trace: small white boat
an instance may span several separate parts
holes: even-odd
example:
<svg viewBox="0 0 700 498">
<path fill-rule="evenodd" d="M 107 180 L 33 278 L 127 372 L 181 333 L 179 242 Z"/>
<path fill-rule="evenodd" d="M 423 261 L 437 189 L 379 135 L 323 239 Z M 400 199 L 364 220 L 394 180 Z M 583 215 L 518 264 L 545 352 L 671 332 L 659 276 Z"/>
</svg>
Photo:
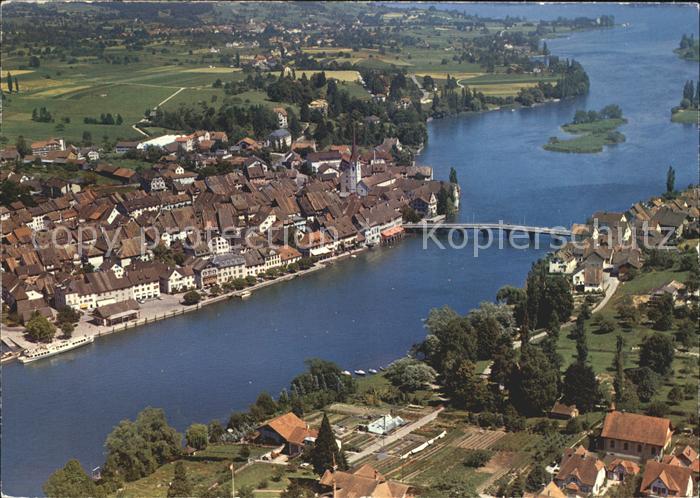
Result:
<svg viewBox="0 0 700 498">
<path fill-rule="evenodd" d="M 347 370 L 345 370 L 340 373 L 343 375 L 349 376 L 353 375 Z"/>
<path fill-rule="evenodd" d="M 349 257 L 353 258 L 357 258 L 357 255 L 353 254 Z"/>
<path fill-rule="evenodd" d="M 358 369 L 360 370 L 355 370 L 354 373 L 359 376 L 363 376 L 367 374 L 366 373 L 364 370 Z"/>
<path fill-rule="evenodd" d="M 382 371 L 383 371 L 386 369 L 382 366 L 380 366 L 379 370 Z"/>
<path fill-rule="evenodd" d="M 246 291 L 242 293 L 241 292 L 240 297 L 241 299 L 245 299 L 249 298 L 252 294 L 250 291 Z"/>
<path fill-rule="evenodd" d="M 376 374 L 379 372 L 375 369 L 372 368 L 367 371 L 371 374 Z"/>
</svg>

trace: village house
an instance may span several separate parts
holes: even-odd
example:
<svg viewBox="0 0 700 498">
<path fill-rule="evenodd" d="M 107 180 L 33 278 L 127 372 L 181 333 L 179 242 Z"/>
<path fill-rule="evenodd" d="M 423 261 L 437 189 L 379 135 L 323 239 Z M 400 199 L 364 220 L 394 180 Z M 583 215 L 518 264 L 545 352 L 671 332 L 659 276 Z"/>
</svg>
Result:
<svg viewBox="0 0 700 498">
<path fill-rule="evenodd" d="M 593 292 L 602 292 L 605 290 L 603 270 L 600 267 L 584 265 L 575 271 L 572 277 L 572 281 L 574 286 L 577 291 L 586 293 Z"/>
<path fill-rule="evenodd" d="M 611 459 L 609 463 L 606 465 L 607 479 L 611 481 L 622 482 L 626 480 L 627 478 L 636 476 L 640 471 L 640 467 L 636 462 L 617 457 Z"/>
<path fill-rule="evenodd" d="M 193 269 L 195 277 L 196 286 L 201 289 L 206 289 L 216 284 L 221 286 L 233 279 L 245 278 L 246 274 L 246 262 L 245 258 L 237 254 L 225 254 L 215 256 L 209 259 L 200 260 L 193 265 Z"/>
<path fill-rule="evenodd" d="M 539 491 L 532 493 L 526 491 L 523 495 L 523 498 L 567 498 L 567 495 L 556 485 L 554 481 L 551 481 Z"/>
<path fill-rule="evenodd" d="M 131 281 L 125 277 L 117 277 L 113 271 L 99 272 L 88 273 L 67 283 L 56 286 L 55 291 L 56 309 L 68 306 L 78 310 L 92 310 L 100 306 L 133 299 L 134 295 Z"/>
<path fill-rule="evenodd" d="M 569 251 L 557 251 L 557 253 L 549 259 L 549 273 L 571 274 L 575 269 L 577 265 L 576 258 Z"/>
<path fill-rule="evenodd" d="M 115 150 L 116 153 L 121 155 L 131 151 L 137 150 L 137 148 L 140 142 L 138 141 L 120 141 L 116 143 Z"/>
<path fill-rule="evenodd" d="M 161 292 L 168 294 L 173 294 L 182 292 L 196 288 L 195 276 L 191 266 L 182 266 L 184 267 L 171 268 L 159 277 Z"/>
<path fill-rule="evenodd" d="M 273 150 L 280 151 L 284 151 L 290 148 L 292 143 L 292 137 L 290 132 L 283 128 L 273 131 L 268 137 L 268 141 L 269 145 Z"/>
<path fill-rule="evenodd" d="M 327 101 L 324 99 L 317 99 L 309 102 L 309 111 L 317 111 L 325 115 L 327 114 L 329 106 Z"/>
<path fill-rule="evenodd" d="M 694 484 L 691 470 L 683 466 L 661 463 L 654 460 L 648 460 L 645 465 L 640 488 L 640 492 L 645 496 L 656 497 L 675 497 L 684 498 L 694 496 Z"/>
<path fill-rule="evenodd" d="M 600 437 L 602 449 L 610 453 L 630 456 L 642 459 L 660 459 L 671 441 L 673 433 L 671 423 L 669 419 L 616 411 L 612 411 L 606 415 Z"/>
<path fill-rule="evenodd" d="M 604 463 L 599 460 L 595 454 L 587 451 L 582 445 L 575 449 L 571 448 L 567 448 L 564 452 L 560 465 L 560 469 L 554 479 L 555 484 L 570 496 L 585 496 L 590 494 L 595 496 L 599 494 L 605 482 L 606 475 Z"/>
<path fill-rule="evenodd" d="M 321 497 L 346 498 L 370 497 L 383 498 L 409 498 L 409 486 L 399 482 L 389 480 L 367 463 L 352 471 L 327 470 L 318 482 L 325 491 L 321 492 Z"/>
<path fill-rule="evenodd" d="M 312 172 L 317 173 L 321 165 L 326 164 L 339 168 L 342 160 L 343 159 L 341 153 L 337 151 L 323 151 L 321 152 L 312 152 L 306 155 L 306 161 Z"/>
<path fill-rule="evenodd" d="M 274 107 L 273 110 L 277 117 L 278 123 L 278 128 L 288 128 L 288 116 L 287 112 L 284 108 L 280 107 Z"/>
<path fill-rule="evenodd" d="M 307 424 L 293 413 L 289 412 L 272 419 L 266 422 L 257 428 L 258 436 L 257 440 L 263 444 L 275 444 L 284 446 L 283 452 L 291 457 L 300 454 L 306 446 L 313 445 L 319 432 L 309 428 Z"/>
<path fill-rule="evenodd" d="M 52 139 L 37 141 L 31 144 L 32 155 L 43 157 L 53 151 L 66 151 L 65 143 L 63 139 L 59 139 L 51 138 Z"/>
<path fill-rule="evenodd" d="M 575 405 L 567 405 L 558 401 L 554 403 L 554 405 L 550 411 L 550 417 L 560 419 L 566 420 L 578 417 L 579 411 Z"/>
</svg>

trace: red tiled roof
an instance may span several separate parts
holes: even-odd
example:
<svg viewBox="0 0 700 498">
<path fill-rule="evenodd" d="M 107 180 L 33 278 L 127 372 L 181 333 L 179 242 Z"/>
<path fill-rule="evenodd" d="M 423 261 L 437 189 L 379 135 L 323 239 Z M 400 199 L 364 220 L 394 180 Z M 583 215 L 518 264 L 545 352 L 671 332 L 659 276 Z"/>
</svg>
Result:
<svg viewBox="0 0 700 498">
<path fill-rule="evenodd" d="M 601 437 L 648 444 L 661 447 L 665 447 L 671 436 L 671 424 L 669 419 L 648 416 L 644 415 L 615 411 L 607 414 L 603 426 Z"/>
</svg>

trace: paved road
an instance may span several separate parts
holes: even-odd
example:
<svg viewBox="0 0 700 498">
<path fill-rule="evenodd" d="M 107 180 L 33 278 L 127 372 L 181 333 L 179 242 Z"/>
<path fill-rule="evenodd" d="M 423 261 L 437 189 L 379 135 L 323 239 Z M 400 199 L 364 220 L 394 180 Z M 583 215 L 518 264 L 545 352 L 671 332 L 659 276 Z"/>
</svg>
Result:
<svg viewBox="0 0 700 498">
<path fill-rule="evenodd" d="M 412 432 L 435 420 L 444 407 L 439 407 L 438 409 L 412 423 L 398 429 L 392 434 L 377 442 L 369 446 L 361 452 L 349 455 L 347 459 L 350 465 L 370 455 L 379 451 L 385 446 L 397 441 L 403 438 Z"/>
<path fill-rule="evenodd" d="M 168 101 L 184 90 L 186 89 L 186 87 L 182 87 L 180 88 L 168 97 L 162 101 L 156 106 L 159 107 L 163 105 Z"/>
<path fill-rule="evenodd" d="M 421 100 L 427 100 L 431 98 L 430 93 L 424 89 L 417 79 L 414 73 L 410 77 L 418 88 L 420 89 L 423 95 Z"/>
</svg>

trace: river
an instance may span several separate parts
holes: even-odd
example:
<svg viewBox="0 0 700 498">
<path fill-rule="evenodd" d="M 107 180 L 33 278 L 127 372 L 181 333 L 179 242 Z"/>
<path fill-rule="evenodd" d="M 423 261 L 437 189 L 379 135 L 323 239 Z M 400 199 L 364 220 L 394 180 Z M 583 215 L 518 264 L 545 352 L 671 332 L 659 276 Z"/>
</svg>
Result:
<svg viewBox="0 0 700 498">
<path fill-rule="evenodd" d="M 304 358 L 319 357 L 334 360 L 347 369 L 379 367 L 400 356 L 425 335 L 421 321 L 432 307 L 448 304 L 462 313 L 493 297 L 504 284 L 521 285 L 532 262 L 546 250 L 489 249 L 474 259 L 471 246 L 461 250 L 440 249 L 432 245 L 425 251 L 419 238 L 410 238 L 394 248 L 371 251 L 322 271 L 258 291 L 249 300 L 218 304 L 191 314 L 101 339 L 88 347 L 30 365 L 12 364 L 2 367 L 2 492 L 16 496 L 39 496 L 46 477 L 72 457 L 79 458 L 87 470 L 103 462 L 103 440 L 120 419 L 133 418 L 145 406 L 163 407 L 171 423 L 182 431 L 191 423 L 227 418 L 230 411 L 247 407 L 263 389 L 276 395 L 303 366 Z M 492 16 L 519 15 L 530 19 L 611 14 L 627 27 L 580 33 L 547 41 L 553 54 L 580 60 L 591 78 L 590 94 L 580 99 L 528 109 L 463 116 L 430 122 L 429 142 L 419 161 L 434 167 L 436 178 L 446 179 L 451 165 L 456 168 L 462 188 L 461 219 L 565 226 L 585 219 L 598 209 L 620 210 L 663 190 L 668 164 L 675 165 L 678 187 L 698 180 L 698 132 L 695 126 L 670 123 L 670 108 L 678 103 L 684 80 L 698 78 L 698 64 L 679 60 L 672 51 L 683 33 L 698 33 L 698 10 L 692 6 L 557 5 L 461 5 L 453 7 Z M 621 128 L 628 141 L 595 155 L 571 155 L 546 152 L 541 147 L 579 108 L 596 109 L 611 103 L 619 104 L 630 122 Z"/>
</svg>

